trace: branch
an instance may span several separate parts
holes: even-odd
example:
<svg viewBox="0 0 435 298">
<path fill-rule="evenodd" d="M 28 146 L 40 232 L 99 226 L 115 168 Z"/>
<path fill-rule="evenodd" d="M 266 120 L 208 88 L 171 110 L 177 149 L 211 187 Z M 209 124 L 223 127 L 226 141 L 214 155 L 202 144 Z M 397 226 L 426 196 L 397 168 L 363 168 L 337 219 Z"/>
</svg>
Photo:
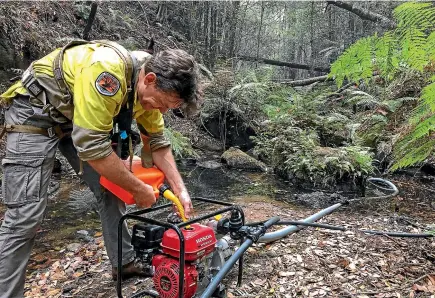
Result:
<svg viewBox="0 0 435 298">
<path fill-rule="evenodd" d="M 147 14 L 145 9 L 140 1 L 137 1 L 140 6 L 142 9 L 144 14 L 145 20 L 149 29 L 150 25 L 148 21 Z"/>
<path fill-rule="evenodd" d="M 329 72 L 329 68 L 319 67 L 313 67 L 309 65 L 296 63 L 279 61 L 267 59 L 251 57 L 249 56 L 238 56 L 237 58 L 241 60 L 248 61 L 258 62 L 270 65 L 282 66 L 299 69 L 312 70 L 322 72 Z"/>
<path fill-rule="evenodd" d="M 355 4 L 350 3 L 346 3 L 342 1 L 337 1 L 333 0 L 335 1 L 327 1 L 328 4 L 331 4 L 351 12 L 357 15 L 362 19 L 380 23 L 380 25 L 389 29 L 393 29 L 397 27 L 397 26 L 396 22 L 380 14 L 370 11 L 359 6 Z"/>
<path fill-rule="evenodd" d="M 316 82 L 332 81 L 330 80 L 333 80 L 326 75 L 322 76 L 321 76 L 304 79 L 299 80 L 285 81 L 280 81 L 277 83 L 288 85 L 292 87 L 299 86 L 304 86 L 312 84 Z"/>
<path fill-rule="evenodd" d="M 95 0 L 91 5 L 91 9 L 86 26 L 83 32 L 83 39 L 85 40 L 89 40 L 89 33 L 90 31 L 96 15 L 98 4 Z"/>
</svg>

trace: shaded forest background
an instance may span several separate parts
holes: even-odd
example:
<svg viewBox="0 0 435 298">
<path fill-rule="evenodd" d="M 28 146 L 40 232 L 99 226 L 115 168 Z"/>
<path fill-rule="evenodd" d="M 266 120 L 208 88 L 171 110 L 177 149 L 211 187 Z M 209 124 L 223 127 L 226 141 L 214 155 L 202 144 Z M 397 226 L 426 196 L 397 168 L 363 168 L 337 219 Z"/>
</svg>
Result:
<svg viewBox="0 0 435 298">
<path fill-rule="evenodd" d="M 382 33 L 386 27 L 381 23 L 365 20 L 353 13 L 324 1 L 312 2 L 270 2 L 238 1 L 226 2 L 216 1 L 194 2 L 145 2 L 133 1 L 117 3 L 118 2 L 96 2 L 96 14 L 90 30 L 86 35 L 90 39 L 100 39 L 105 38 L 124 42 L 132 48 L 143 48 L 153 35 L 156 40 L 157 49 L 178 47 L 187 50 L 212 71 L 221 66 L 231 64 L 235 69 L 259 67 L 259 64 L 243 62 L 244 58 L 248 57 L 290 62 L 306 65 L 310 68 L 322 68 L 327 70 L 330 64 L 347 47 L 360 38 L 371 35 L 376 32 Z M 30 61 L 46 54 L 55 47 L 64 44 L 69 38 L 82 38 L 91 10 L 92 2 L 46 2 L 40 3 L 19 1 L 21 10 L 16 10 L 16 1 L 2 3 L 0 16 L 2 53 L 6 54 L 0 65 L 3 70 L 13 67 L 23 67 Z M 357 3 L 361 8 L 390 17 L 393 9 L 400 3 L 391 1 L 381 2 L 363 1 Z M 275 75 L 277 79 L 291 79 L 308 77 L 318 73 L 311 69 L 306 70 L 278 67 Z"/>
<path fill-rule="evenodd" d="M 362 58 L 351 64 L 371 73 L 369 78 L 360 78 L 341 70 L 330 72 L 331 64 L 355 43 L 393 32 L 403 22 L 393 14 L 401 2 L 386 1 L 380 2 L 365 1 L 353 2 L 331 1 L 301 2 L 244 1 L 168 2 L 143 2 L 139 1 L 119 2 L 92 1 L 78 2 L 20 2 L 17 10 L 17 2 L 2 2 L 0 6 L 0 89 L 5 90 L 8 79 L 39 57 L 75 38 L 115 40 L 131 50 L 144 49 L 151 38 L 155 40 L 155 51 L 170 48 L 181 48 L 194 55 L 201 65 L 205 89 L 205 102 L 200 114 L 192 119 L 180 118 L 174 112 L 166 116 L 168 127 L 166 134 L 172 141 L 174 151 L 177 156 L 200 158 L 205 151 L 222 152 L 231 147 L 236 147 L 264 163 L 286 180 L 302 185 L 319 186 L 332 188 L 352 182 L 351 187 L 362 185 L 366 177 L 385 173 L 394 162 L 394 146 L 403 133 L 411 129 L 408 120 L 410 113 L 417 105 L 421 91 L 428 83 L 427 76 L 432 70 L 425 69 L 425 75 L 406 65 L 405 61 L 386 77 L 379 71 L 362 64 Z M 228 161 L 234 156 L 222 157 L 229 164 L 263 171 L 267 166 L 253 162 L 254 166 L 239 165 L 245 163 Z M 427 154 L 416 164 L 433 173 L 430 161 L 422 163 Z M 380 61 L 369 51 L 369 64 Z M 238 160 L 242 154 L 233 149 Z M 428 26 L 425 32 L 432 32 Z M 418 9 L 410 7 L 411 12 Z M 334 82 L 336 76 L 341 80 Z"/>
</svg>

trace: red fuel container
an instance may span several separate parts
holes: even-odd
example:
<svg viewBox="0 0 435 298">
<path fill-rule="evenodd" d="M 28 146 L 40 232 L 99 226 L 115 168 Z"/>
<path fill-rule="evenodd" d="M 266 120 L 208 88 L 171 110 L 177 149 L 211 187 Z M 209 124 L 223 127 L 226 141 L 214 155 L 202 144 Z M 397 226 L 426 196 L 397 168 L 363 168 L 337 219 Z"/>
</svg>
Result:
<svg viewBox="0 0 435 298">
<path fill-rule="evenodd" d="M 163 184 L 165 177 L 162 171 L 161 171 L 155 167 L 150 168 L 146 168 L 142 167 L 141 160 L 139 157 L 135 156 L 132 162 L 132 173 L 139 179 L 145 183 L 153 187 L 156 198 L 160 197 L 159 196 L 159 191 L 158 189 L 161 184 Z M 114 183 L 105 178 L 106 177 L 101 176 L 100 180 L 100 184 L 128 205 L 135 204 L 135 202 L 133 199 L 133 195 L 128 192 Z M 129 167 L 129 160 L 123 160 L 123 162 L 128 169 Z"/>
</svg>

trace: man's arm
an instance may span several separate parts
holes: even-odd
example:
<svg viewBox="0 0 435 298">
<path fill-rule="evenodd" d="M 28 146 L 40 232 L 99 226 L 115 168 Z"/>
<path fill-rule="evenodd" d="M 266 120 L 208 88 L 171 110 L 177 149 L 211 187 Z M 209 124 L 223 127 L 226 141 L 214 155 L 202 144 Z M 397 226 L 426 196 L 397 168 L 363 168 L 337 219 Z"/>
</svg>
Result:
<svg viewBox="0 0 435 298">
<path fill-rule="evenodd" d="M 93 160 L 88 160 L 88 163 L 100 174 L 132 194 L 134 199 L 139 207 L 150 207 L 156 200 L 153 189 L 151 186 L 144 183 L 133 175 L 124 165 L 116 154 L 113 151 L 111 154 L 104 158 Z"/>
<path fill-rule="evenodd" d="M 165 146 L 167 147 L 160 148 L 154 151 L 152 151 L 152 155 L 154 163 L 165 175 L 167 180 L 175 194 L 180 200 L 184 208 L 186 218 L 189 218 L 190 214 L 193 209 L 190 197 L 179 172 L 176 165 L 170 146 Z"/>
</svg>

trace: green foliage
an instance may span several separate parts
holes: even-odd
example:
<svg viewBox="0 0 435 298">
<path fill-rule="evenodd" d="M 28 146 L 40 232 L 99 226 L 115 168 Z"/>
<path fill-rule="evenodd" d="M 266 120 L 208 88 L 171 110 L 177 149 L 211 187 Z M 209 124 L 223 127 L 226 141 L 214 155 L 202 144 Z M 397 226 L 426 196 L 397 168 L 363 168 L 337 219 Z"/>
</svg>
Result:
<svg viewBox="0 0 435 298">
<path fill-rule="evenodd" d="M 346 50 L 331 66 L 330 77 L 334 77 L 338 86 L 342 85 L 345 79 L 352 81 L 357 81 L 361 79 L 367 80 L 372 77 L 373 69 L 373 50 L 377 40 L 377 36 L 360 39 L 353 45 Z"/>
<path fill-rule="evenodd" d="M 171 142 L 171 146 L 173 154 L 174 154 L 175 158 L 192 157 L 197 157 L 197 153 L 194 151 L 192 147 L 189 139 L 181 134 L 181 133 L 168 127 L 169 128 L 165 128 L 164 133 L 165 137 Z"/>
<path fill-rule="evenodd" d="M 373 172 L 372 157 L 367 148 L 354 146 L 335 148 L 325 147 L 321 147 L 319 137 L 315 130 L 303 129 L 293 126 L 288 127 L 282 119 L 273 123 L 268 132 L 256 138 L 258 152 L 267 158 L 278 171 L 284 171 L 289 178 L 297 181 L 308 181 L 313 184 L 331 187 L 340 181 L 353 180 L 364 177 Z"/>
<path fill-rule="evenodd" d="M 270 70 L 259 69 L 255 71 L 246 71 L 234 74 L 233 72 L 226 70 L 221 70 L 216 72 L 214 82 L 206 89 L 207 97 L 201 112 L 207 114 L 223 111 L 233 110 L 249 124 L 251 124 L 252 120 L 258 117 L 261 112 L 261 108 L 267 95 L 270 82 Z"/>
<path fill-rule="evenodd" d="M 411 2 L 402 4 L 395 9 L 394 14 L 398 24 L 396 29 L 385 33 L 381 38 L 376 35 L 361 39 L 350 47 L 332 64 L 331 68 L 330 77 L 335 77 L 338 86 L 342 85 L 345 79 L 352 81 L 367 80 L 372 77 L 374 70 L 378 71 L 380 76 L 389 81 L 401 68 L 411 68 L 419 71 L 423 71 L 425 67 L 435 59 L 434 38 L 434 34 L 427 34 L 433 31 L 435 19 L 435 10 L 430 3 L 419 3 Z"/>
<path fill-rule="evenodd" d="M 335 78 L 338 86 L 342 85 L 345 80 L 358 82 L 362 80 L 367 81 L 372 75 L 373 71 L 377 71 L 380 77 L 386 81 L 390 81 L 400 72 L 406 72 L 415 71 L 427 77 L 433 76 L 435 59 L 435 8 L 431 3 L 409 2 L 399 6 L 393 11 L 397 24 L 397 28 L 386 33 L 381 38 L 376 35 L 359 40 L 342 54 L 333 64 L 329 76 Z M 391 169 L 393 170 L 420 162 L 429 156 L 433 151 L 435 143 L 433 136 L 435 124 L 435 76 L 430 80 L 430 84 L 423 88 L 418 106 L 414 109 L 409 120 L 410 125 L 402 133 L 402 137 L 394 147 L 394 154 L 395 162 Z M 376 100 L 363 95 L 353 97 L 349 102 L 367 106 L 382 108 L 389 112 L 394 112 L 407 101 L 406 97 L 399 100 L 389 100 L 376 104 Z M 367 119 L 372 125 L 361 125 L 371 130 L 365 130 L 361 135 L 366 144 L 374 142 L 377 135 L 384 129 L 388 119 L 380 115 Z"/>
</svg>

